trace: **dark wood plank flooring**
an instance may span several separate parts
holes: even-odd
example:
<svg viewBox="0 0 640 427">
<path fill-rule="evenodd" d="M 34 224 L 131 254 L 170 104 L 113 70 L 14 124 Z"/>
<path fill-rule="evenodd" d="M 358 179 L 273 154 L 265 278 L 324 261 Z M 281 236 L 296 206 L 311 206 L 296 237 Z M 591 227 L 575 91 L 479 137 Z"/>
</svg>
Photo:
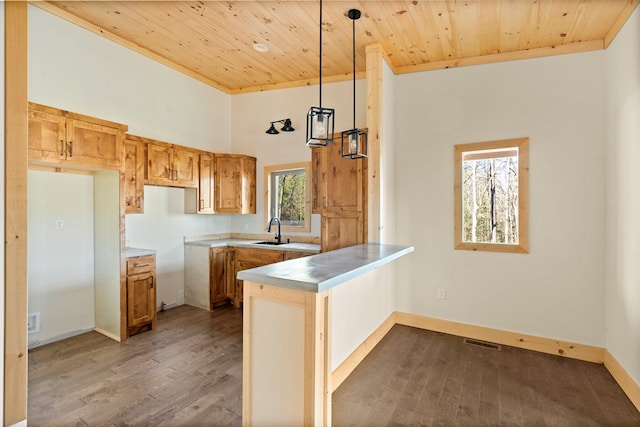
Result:
<svg viewBox="0 0 640 427">
<path fill-rule="evenodd" d="M 640 426 L 640 415 L 603 366 L 507 347 L 499 351 L 467 345 L 457 337 L 396 325 L 391 331 L 333 395 L 333 426 L 444 426 Z M 131 337 L 126 343 L 118 343 L 92 332 L 34 349 L 29 352 L 28 426 L 241 426 L 242 311 L 223 306 L 212 313 L 185 305 L 159 314 L 158 329 Z"/>
<path fill-rule="evenodd" d="M 577 427 L 598 426 L 627 427 L 640 426 L 640 414 L 603 365 L 580 361 L 504 346 L 499 351 L 467 344 L 460 337 L 396 325 L 333 394 L 333 426 L 341 426 L 573 426 Z"/>
</svg>

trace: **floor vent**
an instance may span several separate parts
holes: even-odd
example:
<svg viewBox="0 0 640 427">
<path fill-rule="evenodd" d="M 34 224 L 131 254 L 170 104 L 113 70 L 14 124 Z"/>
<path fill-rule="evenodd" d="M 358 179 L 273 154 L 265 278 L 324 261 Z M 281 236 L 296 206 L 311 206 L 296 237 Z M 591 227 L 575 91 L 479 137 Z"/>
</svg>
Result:
<svg viewBox="0 0 640 427">
<path fill-rule="evenodd" d="M 497 344 L 489 342 L 478 340 L 467 338 L 465 338 L 463 343 L 467 344 L 499 351 L 501 350 L 501 346 Z"/>
</svg>

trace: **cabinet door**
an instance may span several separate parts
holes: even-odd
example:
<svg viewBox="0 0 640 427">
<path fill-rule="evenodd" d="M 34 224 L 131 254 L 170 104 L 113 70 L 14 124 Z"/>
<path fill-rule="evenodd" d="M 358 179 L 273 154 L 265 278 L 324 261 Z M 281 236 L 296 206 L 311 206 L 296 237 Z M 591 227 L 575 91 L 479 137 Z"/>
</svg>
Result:
<svg viewBox="0 0 640 427">
<path fill-rule="evenodd" d="M 124 146 L 124 171 L 125 181 L 124 196 L 126 213 L 143 213 L 144 173 L 144 150 L 142 142 L 125 139 Z"/>
<path fill-rule="evenodd" d="M 136 275 L 127 276 L 127 289 L 128 327 L 134 327 L 153 322 L 155 315 L 155 289 L 154 278 L 151 273 L 144 273 Z"/>
<path fill-rule="evenodd" d="M 198 183 L 198 188 L 197 192 L 198 196 L 197 205 L 197 213 L 214 213 L 214 154 L 199 154 Z"/>
<path fill-rule="evenodd" d="M 355 211 L 339 212 L 329 212 L 323 213 L 321 220 L 321 242 L 322 252 L 324 252 L 364 243 L 364 213 Z"/>
<path fill-rule="evenodd" d="M 183 187 L 197 187 L 196 164 L 197 155 L 195 151 L 186 148 L 173 146 L 172 151 L 172 165 L 173 169 L 172 177 L 173 185 Z"/>
<path fill-rule="evenodd" d="M 242 195 L 241 198 L 241 214 L 256 214 L 256 158 L 246 156 L 241 158 L 241 174 L 240 183 Z"/>
<path fill-rule="evenodd" d="M 171 159 L 172 151 L 170 145 L 150 143 L 146 143 L 146 150 L 145 183 L 150 184 L 164 185 L 171 184 L 172 180 Z"/>
<path fill-rule="evenodd" d="M 65 135 L 66 129 L 66 119 L 60 116 L 40 111 L 29 110 L 28 117 L 28 154 L 29 160 L 59 161 L 65 159 L 66 149 L 66 139 Z"/>
<path fill-rule="evenodd" d="M 235 249 L 234 278 L 238 271 L 244 270 L 270 264 L 280 262 L 284 260 L 284 251 L 263 249 L 239 248 Z M 241 280 L 235 279 L 235 291 L 234 306 L 239 307 L 243 298 L 243 281 Z"/>
<path fill-rule="evenodd" d="M 226 302 L 228 300 L 229 288 L 232 287 L 230 281 L 231 277 L 229 273 L 229 258 L 231 255 L 232 249 L 228 248 L 210 248 L 210 309 L 213 309 L 215 305 Z"/>
<path fill-rule="evenodd" d="M 67 161 L 78 164 L 89 165 L 99 165 L 103 167 L 117 168 L 121 167 L 122 162 L 123 138 L 123 133 L 121 130 L 97 124 L 77 120 L 67 119 Z"/>
<path fill-rule="evenodd" d="M 326 152 L 326 164 L 323 179 L 320 183 L 325 185 L 323 197 L 323 208 L 337 208 L 344 210 L 350 210 L 361 211 L 363 208 L 363 159 L 352 160 L 341 157 L 341 145 L 340 141 L 336 141 L 335 143 L 325 148 Z"/>
<path fill-rule="evenodd" d="M 226 214 L 241 213 L 241 167 L 240 158 L 226 155 L 215 155 L 215 209 L 216 213 Z"/>
</svg>

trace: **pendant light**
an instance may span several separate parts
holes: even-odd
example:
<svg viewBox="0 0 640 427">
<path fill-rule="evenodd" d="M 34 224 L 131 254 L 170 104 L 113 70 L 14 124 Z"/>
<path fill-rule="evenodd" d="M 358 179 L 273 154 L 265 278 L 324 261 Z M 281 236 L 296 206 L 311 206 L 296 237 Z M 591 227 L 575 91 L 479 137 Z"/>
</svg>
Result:
<svg viewBox="0 0 640 427">
<path fill-rule="evenodd" d="M 322 107 L 322 17 L 322 0 L 320 0 L 320 5 L 319 60 L 319 107 L 311 107 L 307 113 L 306 144 L 311 147 L 318 146 L 322 147 L 327 146 L 333 143 L 334 123 L 334 109 Z"/>
<path fill-rule="evenodd" d="M 353 129 L 342 132 L 342 157 L 351 159 L 366 158 L 368 155 L 367 151 L 368 143 L 368 136 L 366 131 L 361 129 L 356 128 L 356 63 L 355 34 L 355 21 L 360 18 L 361 12 L 357 9 L 350 9 L 348 12 L 348 17 L 353 21 Z"/>
</svg>

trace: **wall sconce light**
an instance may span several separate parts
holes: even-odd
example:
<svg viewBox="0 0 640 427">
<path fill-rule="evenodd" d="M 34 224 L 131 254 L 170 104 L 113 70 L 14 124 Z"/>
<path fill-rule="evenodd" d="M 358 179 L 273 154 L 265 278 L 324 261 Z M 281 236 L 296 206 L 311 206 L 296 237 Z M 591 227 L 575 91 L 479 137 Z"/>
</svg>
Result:
<svg viewBox="0 0 640 427">
<path fill-rule="evenodd" d="M 322 34 L 323 30 L 322 25 L 322 0 L 320 0 L 319 46 L 319 107 L 311 107 L 308 111 L 307 115 L 306 134 L 306 145 L 312 147 L 324 147 L 333 143 L 335 110 L 331 108 L 322 108 Z"/>
<path fill-rule="evenodd" d="M 292 125 L 290 118 L 286 118 L 288 119 L 283 119 L 271 122 L 270 121 L 270 125 L 269 129 L 264 133 L 271 134 L 279 134 L 279 131 L 275 128 L 274 123 L 283 123 L 283 127 L 280 130 L 284 132 L 291 132 L 295 130 L 291 125 Z"/>
<path fill-rule="evenodd" d="M 356 69 L 355 36 L 355 21 L 361 17 L 361 12 L 357 9 L 352 9 L 348 11 L 348 17 L 353 21 L 353 129 L 342 132 L 342 148 L 341 153 L 342 157 L 352 159 L 364 158 L 368 157 L 368 136 L 365 130 L 356 128 Z"/>
</svg>

